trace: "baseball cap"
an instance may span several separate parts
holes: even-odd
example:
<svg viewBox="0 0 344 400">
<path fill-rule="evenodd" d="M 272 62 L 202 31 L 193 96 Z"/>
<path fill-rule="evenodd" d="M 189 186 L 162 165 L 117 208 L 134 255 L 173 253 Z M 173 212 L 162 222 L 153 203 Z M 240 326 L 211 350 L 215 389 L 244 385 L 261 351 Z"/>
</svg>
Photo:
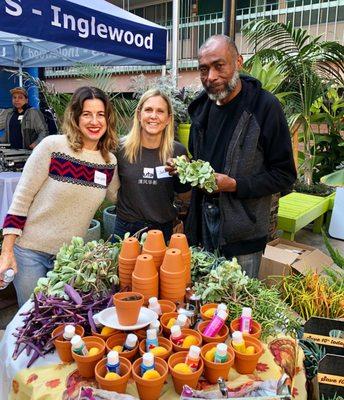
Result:
<svg viewBox="0 0 344 400">
<path fill-rule="evenodd" d="M 24 95 L 27 99 L 28 95 L 28 94 L 25 88 L 21 87 L 18 87 L 11 89 L 10 92 L 13 96 L 16 93 L 20 93 Z"/>
</svg>

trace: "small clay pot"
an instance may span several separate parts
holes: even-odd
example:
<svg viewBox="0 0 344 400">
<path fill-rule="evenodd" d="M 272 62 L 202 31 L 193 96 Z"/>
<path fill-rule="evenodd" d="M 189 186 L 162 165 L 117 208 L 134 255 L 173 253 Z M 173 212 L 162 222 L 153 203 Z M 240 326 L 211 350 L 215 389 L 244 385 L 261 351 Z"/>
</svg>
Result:
<svg viewBox="0 0 344 400">
<path fill-rule="evenodd" d="M 70 341 L 68 341 L 64 340 L 62 335 L 63 335 L 65 325 L 71 325 L 69 324 L 62 324 L 64 325 L 60 325 L 53 330 L 51 337 L 57 337 L 54 341 L 54 345 L 61 361 L 64 362 L 69 363 L 67 362 L 72 362 L 73 360 L 71 349 L 71 345 Z M 75 333 L 83 338 L 84 334 L 84 330 L 82 326 L 76 324 L 75 329 Z"/>
<path fill-rule="evenodd" d="M 207 317 L 204 313 L 208 310 L 213 308 L 217 309 L 218 305 L 217 303 L 209 303 L 205 304 L 200 307 L 200 311 L 201 317 L 203 321 L 211 320 L 213 318 L 211 317 Z"/>
<path fill-rule="evenodd" d="M 185 292 L 184 294 L 168 293 L 164 292 L 166 291 L 161 290 L 160 293 L 160 298 L 164 300 L 168 300 L 173 302 L 175 303 L 179 302 L 183 302 L 184 300 Z"/>
<path fill-rule="evenodd" d="M 162 314 L 176 311 L 176 304 L 171 301 L 167 300 L 158 300 L 159 303 L 161 307 Z"/>
<path fill-rule="evenodd" d="M 261 356 L 263 352 L 263 348 L 262 344 L 257 338 L 245 336 L 244 339 L 246 347 L 251 346 L 255 346 L 256 353 L 251 355 L 252 354 L 246 354 L 239 352 L 232 346 L 235 354 L 235 368 L 239 374 L 252 374 L 257 366 L 258 361 Z"/>
<path fill-rule="evenodd" d="M 257 339 L 259 339 L 261 335 L 261 331 L 262 331 L 261 326 L 257 321 L 253 320 L 252 320 L 252 324 L 251 331 L 249 334 L 245 333 L 243 333 L 243 336 L 253 337 Z M 239 318 L 232 320 L 230 324 L 230 330 L 232 334 L 235 331 L 239 331 L 240 329 L 240 318 Z"/>
<path fill-rule="evenodd" d="M 113 351 L 114 346 L 121 345 L 119 346 L 124 346 L 127 336 L 127 334 L 122 333 L 118 333 L 118 334 L 111 336 L 106 342 L 106 349 L 109 353 L 112 349 Z M 130 351 L 120 352 L 119 351 L 119 356 L 120 356 L 129 360 L 130 361 L 132 361 L 138 352 L 139 343 L 138 341 L 135 347 L 135 348 Z"/>
<path fill-rule="evenodd" d="M 147 236 L 143 247 L 143 254 L 145 250 L 156 252 L 162 251 L 166 251 L 166 246 L 163 234 L 163 232 L 159 230 L 150 230 L 147 232 Z"/>
<path fill-rule="evenodd" d="M 160 284 L 166 287 L 166 288 L 170 287 L 175 289 L 179 288 L 183 288 L 183 290 L 186 286 L 184 282 L 185 282 L 185 277 L 183 272 L 175 273 L 165 273 L 161 268 L 160 273 Z"/>
<path fill-rule="evenodd" d="M 132 290 L 141 293 L 144 297 L 144 304 L 147 305 L 150 297 L 158 297 L 159 291 L 159 282 L 158 273 L 155 273 L 155 276 L 151 278 L 146 279 L 142 279 L 138 278 L 133 274 L 132 279 Z"/>
<path fill-rule="evenodd" d="M 203 332 L 210 322 L 208 321 L 203 321 L 197 326 L 197 330 L 201 335 L 202 339 L 204 343 L 224 343 L 226 340 L 229 334 L 229 329 L 226 324 L 222 327 L 218 334 L 214 337 L 204 336 Z"/>
<path fill-rule="evenodd" d="M 158 340 L 159 346 L 164 347 L 167 351 L 167 353 L 163 355 L 159 356 L 154 356 L 165 360 L 167 360 L 168 359 L 172 352 L 172 344 L 170 340 L 166 338 L 162 337 L 158 337 Z M 146 351 L 146 339 L 145 339 L 140 342 L 139 349 L 140 355 L 143 356 L 143 355 Z"/>
<path fill-rule="evenodd" d="M 202 343 L 202 337 L 199 332 L 196 331 L 192 329 L 186 328 L 182 328 L 181 331 L 184 338 L 187 336 L 192 335 L 196 337 L 197 339 L 197 343 L 193 343 L 193 345 L 195 345 L 199 347 L 201 347 Z M 177 352 L 189 350 L 189 347 L 184 347 L 181 345 L 177 345 L 170 339 L 172 343 L 174 353 L 175 352 Z"/>
<path fill-rule="evenodd" d="M 121 250 L 119 256 L 119 260 L 122 259 L 123 261 L 126 260 L 131 260 L 135 259 L 140 255 L 141 251 L 141 247 L 139 242 L 137 238 L 133 237 L 130 237 L 123 240 L 121 246 Z"/>
<path fill-rule="evenodd" d="M 173 369 L 176 364 L 180 363 L 184 363 L 188 354 L 188 351 L 182 351 L 175 354 L 172 354 L 168 360 L 168 364 L 170 373 L 171 374 L 175 390 L 178 394 L 182 394 L 183 386 L 187 385 L 195 390 L 200 377 L 203 371 L 204 365 L 202 358 L 200 358 L 198 367 L 197 371 L 189 374 L 186 374 L 178 372 Z"/>
<path fill-rule="evenodd" d="M 180 249 L 170 248 L 166 250 L 162 265 L 161 266 L 161 270 L 162 270 L 167 273 L 178 273 L 183 272 L 184 275 L 185 273 L 185 268 L 182 257 Z"/>
<path fill-rule="evenodd" d="M 177 233 L 172 235 L 169 244 L 169 248 L 176 248 L 180 250 L 181 250 L 182 260 L 183 258 L 183 263 L 186 269 L 186 282 L 187 284 L 191 282 L 191 252 L 188 243 L 186 235 L 181 233 Z"/>
<path fill-rule="evenodd" d="M 223 379 L 227 380 L 229 372 L 231 367 L 234 363 L 235 354 L 232 348 L 228 346 L 227 353 L 227 361 L 223 363 L 217 363 L 209 361 L 205 358 L 205 355 L 208 351 L 217 346 L 217 343 L 208 343 L 202 347 L 201 352 L 201 356 L 203 360 L 204 364 L 204 375 L 208 382 L 213 384 L 217 383 L 218 378 L 222 377 Z"/>
<path fill-rule="evenodd" d="M 112 332 L 106 335 L 96 332 L 92 330 L 91 329 L 92 335 L 93 336 L 99 337 L 101 338 L 106 342 L 108 338 L 116 334 L 121 333 L 121 331 L 117 330 L 115 330 Z"/>
<path fill-rule="evenodd" d="M 132 367 L 131 362 L 127 359 L 119 356 L 120 366 L 120 378 L 116 380 L 112 380 L 104 379 L 108 371 L 106 366 L 107 358 L 100 360 L 97 364 L 95 368 L 95 378 L 98 383 L 100 388 L 105 390 L 118 392 L 119 393 L 125 393 L 129 379 L 131 375 Z"/>
<path fill-rule="evenodd" d="M 147 254 L 142 254 L 137 257 L 135 267 L 133 274 L 136 278 L 143 279 L 147 279 L 155 277 L 157 273 L 157 270 L 154 263 L 153 258 L 151 255 Z"/>
<path fill-rule="evenodd" d="M 132 369 L 132 375 L 137 387 L 138 392 L 140 400 L 158 400 L 160 396 L 165 380 L 166 381 L 168 373 L 168 367 L 167 362 L 160 358 L 155 358 L 155 369 L 159 372 L 160 376 L 159 378 L 153 379 L 148 380 L 142 379 L 140 372 L 140 367 L 142 362 L 142 358 L 138 358 L 133 364 Z"/>
<path fill-rule="evenodd" d="M 72 356 L 76 363 L 80 375 L 85 378 L 90 378 L 94 377 L 95 373 L 95 367 L 99 361 L 103 358 L 105 351 L 105 344 L 104 340 L 98 337 L 92 336 L 82 338 L 88 350 L 93 347 L 97 347 L 99 349 L 99 353 L 94 355 L 88 356 L 82 356 L 72 352 Z"/>
<path fill-rule="evenodd" d="M 177 319 L 178 315 L 178 313 L 176 312 L 170 312 L 168 313 L 163 313 L 160 318 L 160 323 L 162 327 L 164 336 L 168 338 L 169 338 L 170 334 L 170 329 L 166 327 L 170 319 L 173 318 Z"/>
<path fill-rule="evenodd" d="M 134 325 L 137 322 L 141 308 L 144 302 L 144 296 L 137 292 L 120 292 L 113 295 L 113 300 L 117 315 L 119 323 L 124 326 Z M 138 297 L 138 300 L 125 301 L 124 299 L 133 296 Z"/>
</svg>

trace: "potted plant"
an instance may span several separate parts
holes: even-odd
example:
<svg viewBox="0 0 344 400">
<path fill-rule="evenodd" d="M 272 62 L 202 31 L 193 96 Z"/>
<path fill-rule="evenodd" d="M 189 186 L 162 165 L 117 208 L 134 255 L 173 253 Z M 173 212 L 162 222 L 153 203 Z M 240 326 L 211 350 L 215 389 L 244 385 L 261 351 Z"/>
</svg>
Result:
<svg viewBox="0 0 344 400">
<path fill-rule="evenodd" d="M 100 239 L 101 235 L 101 230 L 100 223 L 98 220 L 94 219 L 92 219 L 86 235 L 85 238 L 85 243 L 95 240 L 97 241 Z"/>
</svg>

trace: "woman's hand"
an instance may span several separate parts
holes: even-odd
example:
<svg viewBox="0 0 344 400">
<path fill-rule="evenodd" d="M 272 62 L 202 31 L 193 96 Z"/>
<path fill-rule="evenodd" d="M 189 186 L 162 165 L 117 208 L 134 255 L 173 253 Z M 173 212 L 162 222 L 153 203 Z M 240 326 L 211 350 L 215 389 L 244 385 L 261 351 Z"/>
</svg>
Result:
<svg viewBox="0 0 344 400">
<path fill-rule="evenodd" d="M 175 159 L 173 158 L 169 158 L 166 162 L 165 171 L 170 172 L 168 173 L 172 176 L 174 176 L 178 174 L 177 171 L 175 164 Z M 190 161 L 188 157 L 185 155 L 183 155 L 181 156 L 185 158 L 185 160 Z"/>
<path fill-rule="evenodd" d="M 9 269 L 13 269 L 16 274 L 17 272 L 17 264 L 13 250 L 15 241 L 17 237 L 18 236 L 13 234 L 9 234 L 4 236 L 2 247 L 2 252 L 0 256 L 0 285 L 3 280 L 2 277 L 5 272 Z"/>
</svg>

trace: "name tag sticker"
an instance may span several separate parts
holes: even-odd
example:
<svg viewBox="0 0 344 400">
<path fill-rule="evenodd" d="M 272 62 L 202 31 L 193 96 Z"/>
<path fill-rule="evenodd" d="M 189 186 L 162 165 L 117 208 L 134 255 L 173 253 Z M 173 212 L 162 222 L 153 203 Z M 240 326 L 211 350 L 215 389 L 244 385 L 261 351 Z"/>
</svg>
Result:
<svg viewBox="0 0 344 400">
<path fill-rule="evenodd" d="M 107 178 L 106 174 L 98 171 L 96 169 L 94 176 L 94 183 L 104 186 L 106 186 L 106 182 Z"/>
<path fill-rule="evenodd" d="M 154 168 L 149 168 L 145 167 L 143 170 L 143 178 L 148 179 L 153 179 L 154 177 Z"/>
<path fill-rule="evenodd" d="M 171 177 L 167 171 L 165 171 L 165 166 L 158 166 L 156 167 L 155 167 L 158 180 L 159 179 L 168 178 L 172 178 Z"/>
<path fill-rule="evenodd" d="M 24 115 L 19 115 L 18 117 L 18 121 L 20 121 L 20 123 L 23 119 Z"/>
</svg>

